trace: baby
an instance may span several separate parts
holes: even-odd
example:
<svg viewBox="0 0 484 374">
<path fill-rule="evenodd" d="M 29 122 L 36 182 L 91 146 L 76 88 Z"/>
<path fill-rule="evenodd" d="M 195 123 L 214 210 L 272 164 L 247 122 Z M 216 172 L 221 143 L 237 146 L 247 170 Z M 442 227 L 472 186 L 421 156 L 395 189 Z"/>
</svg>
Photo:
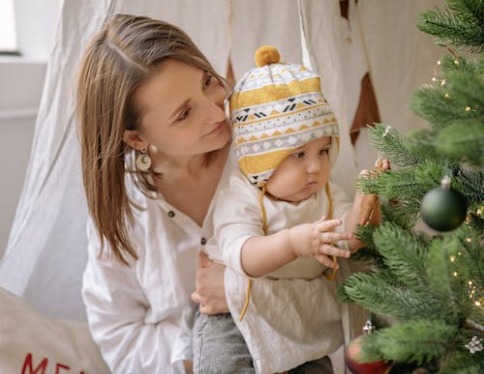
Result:
<svg viewBox="0 0 484 374">
<path fill-rule="evenodd" d="M 334 373 L 333 367 L 345 367 L 331 362 L 328 357 L 337 353 L 351 335 L 359 332 L 364 321 L 363 312 L 353 321 L 347 306 L 340 305 L 336 293 L 336 277 L 339 284 L 351 271 L 347 258 L 362 245 L 353 235 L 361 212 L 363 195 L 358 193 L 353 204 L 348 201 L 342 189 L 329 181 L 330 171 L 336 160 L 339 146 L 338 125 L 331 108 L 322 93 L 319 76 L 300 65 L 281 63 L 276 48 L 263 46 L 257 51 L 255 58 L 258 67 L 245 74 L 235 87 L 229 101 L 229 107 L 233 130 L 233 147 L 239 168 L 233 172 L 226 187 L 219 193 L 214 213 L 215 245 L 207 245 L 206 250 L 211 258 L 228 266 L 225 281 L 226 292 L 231 294 L 229 307 L 233 316 L 227 323 L 239 330 L 251 356 L 256 373 L 282 372 L 296 368 L 294 372 Z M 221 352 L 231 345 L 231 340 L 222 338 L 217 340 Z M 337 277 L 338 270 L 345 274 Z"/>
</svg>

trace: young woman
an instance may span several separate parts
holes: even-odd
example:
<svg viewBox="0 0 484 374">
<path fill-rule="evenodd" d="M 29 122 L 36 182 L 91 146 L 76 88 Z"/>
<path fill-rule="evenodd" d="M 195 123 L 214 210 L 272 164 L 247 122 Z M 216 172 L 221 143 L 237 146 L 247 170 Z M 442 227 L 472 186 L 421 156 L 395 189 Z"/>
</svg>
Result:
<svg viewBox="0 0 484 374">
<path fill-rule="evenodd" d="M 228 160 L 230 132 L 225 120 L 224 101 L 228 92 L 222 79 L 184 32 L 173 25 L 147 18 L 124 15 L 117 15 L 103 26 L 86 50 L 80 71 L 78 90 L 78 115 L 82 153 L 83 178 L 90 216 L 88 224 L 89 258 L 83 281 L 83 296 L 93 337 L 113 373 L 120 374 L 184 373 L 191 370 L 192 351 L 191 332 L 197 302 L 201 313 L 215 313 L 228 312 L 223 285 L 223 267 L 214 264 L 205 257 L 199 258 L 203 245 L 212 236 L 211 203 L 223 176 L 231 164 Z M 231 372 L 231 363 L 227 362 L 227 372 Z M 197 272 L 197 261 L 202 264 Z"/>
</svg>

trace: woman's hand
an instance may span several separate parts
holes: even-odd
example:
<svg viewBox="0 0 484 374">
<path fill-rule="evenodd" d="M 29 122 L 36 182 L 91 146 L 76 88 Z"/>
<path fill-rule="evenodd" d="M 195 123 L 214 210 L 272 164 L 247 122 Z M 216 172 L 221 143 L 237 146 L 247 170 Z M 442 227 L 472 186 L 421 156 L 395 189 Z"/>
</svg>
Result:
<svg viewBox="0 0 484 374">
<path fill-rule="evenodd" d="M 224 281 L 224 275 L 225 267 L 221 265 L 217 264 L 210 260 L 204 252 L 199 252 L 199 266 L 196 277 L 196 290 L 192 293 L 191 298 L 194 302 L 199 304 L 200 313 L 205 314 L 215 314 L 228 313 L 229 311 L 227 301 L 225 296 Z"/>
<path fill-rule="evenodd" d="M 338 269 L 339 265 L 329 257 L 334 256 L 348 258 L 350 255 L 350 251 L 339 248 L 333 245 L 334 242 L 353 239 L 352 233 L 341 233 L 333 232 L 334 228 L 341 225 L 341 221 L 337 219 L 327 220 L 323 217 L 319 220 L 311 224 L 304 224 L 293 227 L 289 231 L 290 241 L 294 252 L 296 256 L 309 256 L 314 258 L 324 265 L 334 269 Z"/>
</svg>

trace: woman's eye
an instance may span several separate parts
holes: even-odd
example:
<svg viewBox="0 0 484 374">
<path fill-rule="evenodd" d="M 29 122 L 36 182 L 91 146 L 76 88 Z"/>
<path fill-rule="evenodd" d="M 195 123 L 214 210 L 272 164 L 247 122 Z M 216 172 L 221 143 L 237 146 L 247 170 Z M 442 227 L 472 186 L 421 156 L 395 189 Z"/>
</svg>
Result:
<svg viewBox="0 0 484 374">
<path fill-rule="evenodd" d="M 187 109 L 184 111 L 183 112 L 178 119 L 178 121 L 182 121 L 186 119 L 188 117 L 190 110 L 191 109 Z"/>
<path fill-rule="evenodd" d="M 305 152 L 297 152 L 293 154 L 293 157 L 297 159 L 299 159 L 304 158 L 305 154 Z"/>
<path fill-rule="evenodd" d="M 207 77 L 205 81 L 205 86 L 207 87 L 211 84 L 213 77 L 212 75 L 207 75 Z"/>
<path fill-rule="evenodd" d="M 329 149 L 323 149 L 322 150 L 321 149 L 319 153 L 320 155 L 324 155 L 328 154 Z"/>
</svg>

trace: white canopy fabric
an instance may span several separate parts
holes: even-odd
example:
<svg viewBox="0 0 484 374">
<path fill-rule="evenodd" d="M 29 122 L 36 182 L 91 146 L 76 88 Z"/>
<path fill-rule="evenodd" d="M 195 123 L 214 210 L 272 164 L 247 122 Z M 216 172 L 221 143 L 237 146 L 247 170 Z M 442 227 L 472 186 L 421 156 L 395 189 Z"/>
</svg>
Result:
<svg viewBox="0 0 484 374">
<path fill-rule="evenodd" d="M 321 74 L 324 94 L 333 107 L 340 124 L 341 138 L 340 157 L 332 178 L 352 195 L 358 168 L 372 166 L 376 153 L 365 145 L 365 137 L 361 135 L 355 148 L 350 144 L 349 131 L 359 98 L 361 79 L 370 67 L 382 120 L 403 132 L 417 125 L 407 108 L 410 93 L 421 83 L 430 81 L 440 52 L 429 37 L 415 29 L 416 16 L 420 10 L 432 8 L 433 4 L 442 4 L 444 0 L 407 1 L 391 0 L 383 2 L 376 0 L 359 1 L 357 10 L 354 0 L 350 1 L 349 20 L 341 18 L 338 0 L 162 0 L 158 1 L 148 0 L 65 0 L 54 49 L 50 57 L 44 90 L 36 125 L 29 167 L 5 254 L 0 264 L 0 286 L 24 298 L 33 306 L 48 316 L 84 320 L 85 314 L 80 295 L 81 279 L 87 257 L 85 229 L 87 211 L 82 184 L 74 105 L 76 74 L 82 52 L 90 39 L 105 19 L 116 13 L 129 13 L 159 18 L 178 25 L 188 33 L 222 75 L 227 71 L 229 55 L 236 79 L 253 66 L 253 53 L 262 44 L 277 46 L 285 62 L 305 63 Z M 364 57 L 364 45 L 368 49 L 369 60 Z"/>
<path fill-rule="evenodd" d="M 369 146 L 366 129 L 362 131 L 354 147 L 350 144 L 349 131 L 358 105 L 361 81 L 366 72 L 370 72 L 382 122 L 395 128 L 405 134 L 406 130 L 424 125 L 408 108 L 411 94 L 421 83 L 430 83 L 441 51 L 429 36 L 420 32 L 416 26 L 419 12 L 444 5 L 444 0 L 414 0 L 400 1 L 396 0 L 384 1 L 375 0 L 349 1 L 348 19 L 340 17 L 339 1 L 323 1 L 299 0 L 303 36 L 306 41 L 308 54 L 304 62 L 322 75 L 322 87 L 326 98 L 333 107 L 339 123 L 341 135 L 340 155 L 337 164 L 332 172 L 333 179 L 341 184 L 350 196 L 355 190 L 354 178 L 361 169 L 372 167 L 378 155 L 376 151 Z"/>
</svg>

